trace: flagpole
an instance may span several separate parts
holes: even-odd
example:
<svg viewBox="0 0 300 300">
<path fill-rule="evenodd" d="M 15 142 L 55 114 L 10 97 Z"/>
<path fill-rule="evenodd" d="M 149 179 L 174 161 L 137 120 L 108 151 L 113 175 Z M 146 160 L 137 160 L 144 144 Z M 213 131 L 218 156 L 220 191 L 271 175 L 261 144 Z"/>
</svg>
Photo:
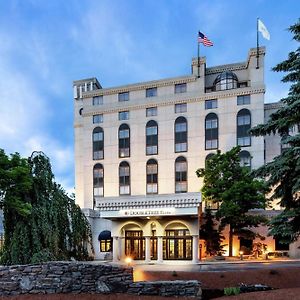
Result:
<svg viewBox="0 0 300 300">
<path fill-rule="evenodd" d="M 199 40 L 199 33 L 198 35 L 197 41 L 198 45 L 198 49 L 197 54 L 198 60 L 197 58 L 198 64 L 198 78 L 200 78 L 200 44 L 198 38 Z"/>
<path fill-rule="evenodd" d="M 259 18 L 257 18 L 257 51 L 256 55 L 257 61 L 256 69 L 259 69 L 259 35 L 258 24 Z"/>
</svg>

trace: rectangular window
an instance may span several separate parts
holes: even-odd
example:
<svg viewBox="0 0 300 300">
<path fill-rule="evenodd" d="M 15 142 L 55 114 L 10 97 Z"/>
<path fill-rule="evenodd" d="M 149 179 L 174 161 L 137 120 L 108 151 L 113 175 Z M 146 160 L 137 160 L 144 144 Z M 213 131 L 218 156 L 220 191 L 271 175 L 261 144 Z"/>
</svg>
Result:
<svg viewBox="0 0 300 300">
<path fill-rule="evenodd" d="M 250 104 L 250 95 L 240 95 L 242 96 L 237 96 L 237 105 L 245 105 Z"/>
<path fill-rule="evenodd" d="M 182 103 L 178 104 L 175 104 L 175 113 L 182 113 L 187 112 L 187 103 Z"/>
<path fill-rule="evenodd" d="M 156 97 L 157 95 L 157 88 L 155 87 L 151 88 L 146 89 L 146 97 Z"/>
<path fill-rule="evenodd" d="M 129 101 L 129 92 L 121 92 L 123 93 L 119 93 L 118 96 L 118 101 L 121 102 L 125 101 Z"/>
<path fill-rule="evenodd" d="M 237 142 L 238 146 L 250 146 L 251 144 L 251 138 L 249 137 L 241 137 L 237 139 Z"/>
<path fill-rule="evenodd" d="M 205 146 L 205 148 L 206 150 L 211 149 L 217 149 L 218 147 L 218 140 L 216 139 L 210 139 L 212 140 L 207 140 Z"/>
<path fill-rule="evenodd" d="M 187 90 L 187 85 L 186 83 L 183 83 L 179 84 L 175 84 L 175 94 L 178 93 L 185 93 Z"/>
<path fill-rule="evenodd" d="M 238 116 L 238 126 L 246 125 L 250 125 L 251 123 L 250 115 L 241 115 L 243 116 Z"/>
<path fill-rule="evenodd" d="M 157 116 L 157 107 L 149 107 L 151 108 L 146 108 L 146 116 L 148 117 L 153 116 Z"/>
<path fill-rule="evenodd" d="M 95 114 L 97 115 L 93 115 L 93 124 L 103 123 L 103 114 Z"/>
<path fill-rule="evenodd" d="M 214 109 L 218 107 L 217 99 L 214 99 L 210 100 L 205 100 L 205 109 Z"/>
<path fill-rule="evenodd" d="M 101 95 L 102 96 L 97 96 L 93 97 L 93 104 L 94 106 L 98 105 L 102 105 L 103 103 L 103 96 Z"/>
<path fill-rule="evenodd" d="M 121 111 L 123 112 L 119 112 L 119 120 L 129 120 L 129 111 Z"/>
</svg>

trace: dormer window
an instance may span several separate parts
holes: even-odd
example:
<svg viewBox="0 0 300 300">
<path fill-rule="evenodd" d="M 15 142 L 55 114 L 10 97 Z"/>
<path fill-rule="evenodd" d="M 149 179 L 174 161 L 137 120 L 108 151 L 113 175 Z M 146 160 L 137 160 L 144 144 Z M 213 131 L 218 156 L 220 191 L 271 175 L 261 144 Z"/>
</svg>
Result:
<svg viewBox="0 0 300 300">
<path fill-rule="evenodd" d="M 225 71 L 217 76 L 213 84 L 215 88 L 216 91 L 225 90 L 234 89 L 238 87 L 238 79 L 235 73 L 234 73 L 230 71 Z"/>
</svg>

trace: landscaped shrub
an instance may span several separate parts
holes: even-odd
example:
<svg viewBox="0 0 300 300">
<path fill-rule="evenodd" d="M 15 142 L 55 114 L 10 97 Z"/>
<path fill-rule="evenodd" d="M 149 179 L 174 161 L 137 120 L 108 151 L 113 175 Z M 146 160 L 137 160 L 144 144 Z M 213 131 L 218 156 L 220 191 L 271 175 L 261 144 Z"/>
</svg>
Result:
<svg viewBox="0 0 300 300">
<path fill-rule="evenodd" d="M 224 294 L 227 296 L 234 295 L 238 295 L 240 292 L 240 288 L 238 287 L 227 287 L 229 288 L 224 288 Z"/>
</svg>

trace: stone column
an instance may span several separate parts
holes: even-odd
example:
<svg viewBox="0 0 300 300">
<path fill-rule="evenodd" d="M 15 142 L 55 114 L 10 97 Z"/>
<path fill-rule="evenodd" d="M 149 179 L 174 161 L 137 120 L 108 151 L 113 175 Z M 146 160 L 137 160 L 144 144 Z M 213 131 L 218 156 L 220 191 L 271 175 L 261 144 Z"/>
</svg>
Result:
<svg viewBox="0 0 300 300">
<path fill-rule="evenodd" d="M 157 245 L 157 261 L 158 263 L 162 263 L 163 261 L 163 240 L 162 236 L 158 236 Z"/>
<path fill-rule="evenodd" d="M 113 240 L 113 262 L 118 262 L 119 260 L 119 241 L 118 237 L 115 237 L 114 235 Z"/>
<path fill-rule="evenodd" d="M 151 262 L 150 245 L 150 238 L 149 236 L 145 236 L 145 262 L 149 263 Z"/>
<path fill-rule="evenodd" d="M 193 256 L 192 262 L 196 264 L 197 263 L 199 262 L 198 254 L 199 244 L 199 239 L 198 235 L 194 235 L 196 236 L 193 236 L 193 247 L 192 258 Z"/>
</svg>

